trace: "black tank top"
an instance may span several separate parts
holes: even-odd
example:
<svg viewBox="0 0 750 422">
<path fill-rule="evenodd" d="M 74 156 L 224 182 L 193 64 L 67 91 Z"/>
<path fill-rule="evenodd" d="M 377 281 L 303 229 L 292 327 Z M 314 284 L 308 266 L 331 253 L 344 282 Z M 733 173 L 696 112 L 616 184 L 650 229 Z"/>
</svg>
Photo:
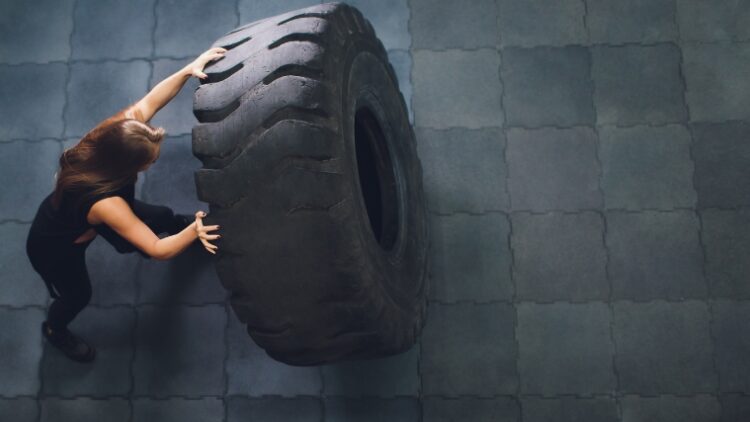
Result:
<svg viewBox="0 0 750 422">
<path fill-rule="evenodd" d="M 92 205 L 101 199 L 111 196 L 121 196 L 132 208 L 135 194 L 135 184 L 131 183 L 116 191 L 97 195 L 82 204 L 78 210 L 74 210 L 76 196 L 68 192 L 64 192 L 59 210 L 54 209 L 51 201 L 54 191 L 47 195 L 38 208 L 30 228 L 29 237 L 51 241 L 59 241 L 71 243 L 89 229 L 97 225 L 89 224 L 86 217 Z"/>
</svg>

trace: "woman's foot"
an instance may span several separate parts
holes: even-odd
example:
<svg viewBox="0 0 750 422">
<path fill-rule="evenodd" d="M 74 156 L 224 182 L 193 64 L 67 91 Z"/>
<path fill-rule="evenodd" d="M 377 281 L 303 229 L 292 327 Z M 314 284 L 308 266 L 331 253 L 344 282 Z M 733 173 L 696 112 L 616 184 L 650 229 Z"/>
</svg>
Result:
<svg viewBox="0 0 750 422">
<path fill-rule="evenodd" d="M 42 331 L 45 338 L 54 346 L 59 349 L 69 358 L 78 362 L 91 362 L 95 357 L 95 349 L 80 338 L 67 329 L 55 332 L 50 328 L 45 320 L 42 324 Z"/>
</svg>

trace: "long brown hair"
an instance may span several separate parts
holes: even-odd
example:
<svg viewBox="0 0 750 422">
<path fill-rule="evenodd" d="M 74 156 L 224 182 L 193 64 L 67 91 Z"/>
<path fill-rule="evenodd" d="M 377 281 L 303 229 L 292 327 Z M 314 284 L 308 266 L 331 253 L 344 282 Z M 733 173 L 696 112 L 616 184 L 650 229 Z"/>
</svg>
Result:
<svg viewBox="0 0 750 422">
<path fill-rule="evenodd" d="M 137 173 L 157 158 L 161 142 L 166 134 L 162 127 L 155 128 L 139 120 L 125 118 L 99 126 L 89 132 L 74 146 L 64 151 L 60 157 L 55 188 L 52 199 L 52 205 L 58 210 L 65 192 L 80 192 L 73 206 L 77 209 L 84 203 L 97 195 L 115 191 L 137 180 Z"/>
</svg>

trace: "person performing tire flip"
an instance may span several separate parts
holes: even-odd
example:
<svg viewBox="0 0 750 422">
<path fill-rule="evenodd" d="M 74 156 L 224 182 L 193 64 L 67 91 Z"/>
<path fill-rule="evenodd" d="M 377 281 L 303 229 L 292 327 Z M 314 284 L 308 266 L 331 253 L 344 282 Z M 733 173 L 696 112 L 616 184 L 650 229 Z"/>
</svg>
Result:
<svg viewBox="0 0 750 422">
<path fill-rule="evenodd" d="M 221 237 L 207 232 L 219 229 L 218 225 L 203 226 L 202 219 L 207 213 L 198 210 L 193 217 L 175 213 L 168 206 L 148 204 L 134 198 L 135 186 L 139 172 L 144 171 L 158 158 L 162 141 L 166 133 L 163 128 L 149 125 L 151 118 L 177 94 L 191 76 L 203 79 L 207 77 L 202 68 L 209 62 L 222 58 L 226 50 L 222 48 L 210 48 L 190 63 L 155 86 L 143 98 L 101 122 L 61 155 L 54 190 L 43 199 L 32 222 L 26 241 L 26 252 L 32 266 L 40 275 L 53 299 L 42 327 L 43 336 L 70 359 L 81 362 L 91 362 L 95 356 L 95 349 L 66 327 L 88 304 L 93 293 L 85 262 L 85 250 L 99 233 L 121 253 L 138 252 L 147 259 L 167 260 L 181 254 L 195 239 L 200 239 L 207 251 L 215 255 L 218 247 L 208 241 Z M 159 233 L 169 233 L 168 237 L 158 238 Z"/>
</svg>

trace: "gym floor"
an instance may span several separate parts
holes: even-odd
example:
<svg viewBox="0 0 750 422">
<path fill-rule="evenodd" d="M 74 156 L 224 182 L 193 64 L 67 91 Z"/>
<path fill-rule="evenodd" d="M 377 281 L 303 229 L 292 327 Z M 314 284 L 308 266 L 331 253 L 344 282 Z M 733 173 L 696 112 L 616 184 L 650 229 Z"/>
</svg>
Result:
<svg viewBox="0 0 750 422">
<path fill-rule="evenodd" d="M 51 191 L 59 154 L 92 126 L 137 99 L 237 25 L 313 4 L 308 0 L 140 0 L 129 2 L 110 0 L 13 0 L 0 3 L 0 181 L 0 274 L 0 419 L 16 421 L 526 421 L 750 421 L 750 90 L 750 4 L 738 1 L 660 0 L 622 2 L 618 0 L 391 0 L 351 1 L 369 18 L 389 52 L 416 131 L 433 234 L 430 304 L 422 340 L 409 351 L 389 358 L 301 368 L 272 361 L 245 333 L 227 303 L 206 251 L 196 246 L 170 262 L 146 261 L 136 254 L 120 255 L 100 237 L 89 247 L 87 257 L 95 298 L 70 327 L 98 347 L 98 360 L 91 366 L 71 362 L 42 342 L 40 328 L 49 296 L 25 257 L 24 240 L 39 201 Z M 208 206 L 196 200 L 193 173 L 201 164 L 191 153 L 192 93 L 199 83 L 192 78 L 180 94 L 151 121 L 169 132 L 159 160 L 138 180 L 137 197 L 191 214 Z"/>
</svg>

